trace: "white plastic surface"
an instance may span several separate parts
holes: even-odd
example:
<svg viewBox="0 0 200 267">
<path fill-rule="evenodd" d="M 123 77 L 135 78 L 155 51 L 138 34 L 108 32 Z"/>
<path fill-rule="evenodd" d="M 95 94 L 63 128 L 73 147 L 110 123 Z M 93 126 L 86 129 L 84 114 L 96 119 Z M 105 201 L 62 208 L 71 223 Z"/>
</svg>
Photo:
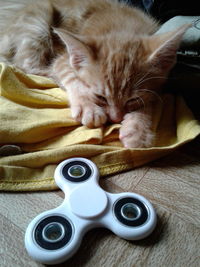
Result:
<svg viewBox="0 0 200 267">
<path fill-rule="evenodd" d="M 55 170 L 55 180 L 57 184 L 65 194 L 65 198 L 62 204 L 53 210 L 47 211 L 37 216 L 29 225 L 26 231 L 25 238 L 25 246 L 29 255 L 34 259 L 45 264 L 55 264 L 60 263 L 70 258 L 78 249 L 81 243 L 82 238 L 86 232 L 93 228 L 101 226 L 108 228 L 120 237 L 129 240 L 136 240 L 141 239 L 149 235 L 154 229 L 156 225 L 156 214 L 154 209 L 150 202 L 144 197 L 134 193 L 129 192 L 125 193 L 113 194 L 107 192 L 100 188 L 98 184 L 99 174 L 98 170 L 95 164 L 89 160 L 84 158 L 71 158 L 60 163 Z M 69 242 L 58 249 L 50 250 L 42 247 L 36 242 L 35 235 L 36 228 L 42 220 L 51 216 L 60 216 L 66 219 L 70 224 L 72 228 L 72 234 Z M 143 203 L 143 204 L 148 212 L 148 217 L 144 223 L 138 226 L 127 226 L 118 219 L 114 211 L 116 203 L 120 200 L 126 198 L 133 198 Z M 87 180 L 79 182 L 75 182 L 67 180 L 63 175 L 62 171 L 65 166 L 76 161 L 80 161 L 85 163 L 91 168 L 91 173 Z M 134 220 L 134 218 L 129 220 Z"/>
<path fill-rule="evenodd" d="M 69 204 L 72 212 L 78 216 L 82 218 L 92 219 L 93 218 L 98 216 L 103 213 L 107 206 L 108 202 L 107 196 L 105 192 L 99 187 L 95 185 L 91 184 L 87 185 L 85 185 L 81 186 L 74 190 L 72 192 L 69 197 Z M 92 202 L 92 205 L 88 205 L 91 204 Z"/>
</svg>

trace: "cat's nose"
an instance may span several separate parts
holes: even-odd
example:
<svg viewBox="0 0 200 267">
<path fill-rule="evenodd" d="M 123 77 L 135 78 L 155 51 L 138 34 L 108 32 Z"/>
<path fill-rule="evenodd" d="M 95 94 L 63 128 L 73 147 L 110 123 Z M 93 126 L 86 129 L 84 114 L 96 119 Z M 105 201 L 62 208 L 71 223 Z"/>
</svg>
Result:
<svg viewBox="0 0 200 267">
<path fill-rule="evenodd" d="M 111 121 L 115 123 L 120 123 L 121 121 L 121 119 L 119 118 L 113 118 L 115 119 L 111 118 Z"/>
<path fill-rule="evenodd" d="M 120 123 L 122 121 L 123 117 L 123 115 L 119 112 L 115 112 L 114 114 L 114 112 L 109 115 L 111 121 L 115 123 Z"/>
</svg>

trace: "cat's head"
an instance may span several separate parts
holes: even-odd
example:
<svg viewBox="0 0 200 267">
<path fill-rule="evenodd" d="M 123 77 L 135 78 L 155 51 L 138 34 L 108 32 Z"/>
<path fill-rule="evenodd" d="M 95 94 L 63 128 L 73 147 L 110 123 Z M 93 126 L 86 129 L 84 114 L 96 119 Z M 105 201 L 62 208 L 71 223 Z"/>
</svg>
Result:
<svg viewBox="0 0 200 267">
<path fill-rule="evenodd" d="M 125 33 L 104 36 L 104 38 L 100 37 L 86 37 L 78 39 L 61 29 L 55 29 L 55 31 L 65 43 L 69 56 L 69 61 L 76 74 L 88 87 L 88 92 L 93 98 L 97 105 L 102 106 L 105 110 L 110 120 L 114 122 L 120 122 L 125 114 L 141 107 L 145 107 L 146 103 L 155 97 L 168 76 L 169 72 L 176 62 L 176 53 L 181 41 L 183 35 L 189 26 L 185 25 L 174 31 L 162 34 L 156 34 L 149 36 L 140 36 L 136 38 Z"/>
</svg>

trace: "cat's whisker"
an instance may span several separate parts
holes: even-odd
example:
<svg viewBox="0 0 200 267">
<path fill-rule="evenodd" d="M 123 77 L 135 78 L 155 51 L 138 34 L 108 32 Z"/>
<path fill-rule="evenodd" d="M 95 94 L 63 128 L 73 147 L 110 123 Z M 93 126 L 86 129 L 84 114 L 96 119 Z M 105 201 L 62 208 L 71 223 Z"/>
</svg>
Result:
<svg viewBox="0 0 200 267">
<path fill-rule="evenodd" d="M 144 80 L 145 77 L 149 75 L 148 74 L 152 73 L 151 72 L 151 68 L 149 68 L 149 70 L 136 82 L 135 86 L 137 86 L 137 84 Z"/>
<path fill-rule="evenodd" d="M 145 103 L 141 96 L 137 95 L 137 99 L 138 97 L 137 102 L 140 103 L 138 101 L 140 100 L 142 102 L 144 110 L 145 108 Z"/>
<path fill-rule="evenodd" d="M 138 99 L 136 100 L 139 105 L 140 105 L 140 101 Z"/>
<path fill-rule="evenodd" d="M 156 93 L 156 92 L 146 89 L 140 89 L 140 91 L 144 91 L 148 93 L 150 93 L 157 97 L 160 101 L 163 105 L 163 101 L 159 94 Z"/>
<path fill-rule="evenodd" d="M 140 86 L 140 85 L 148 80 L 157 79 L 166 79 L 166 77 L 164 76 L 154 76 L 156 77 L 152 76 L 154 77 L 150 77 L 136 83 L 135 86 L 136 87 Z"/>
<path fill-rule="evenodd" d="M 139 86 L 137 85 L 140 84 L 140 81 L 141 83 L 144 79 L 150 72 L 146 72 L 135 84 L 135 87 Z"/>
</svg>

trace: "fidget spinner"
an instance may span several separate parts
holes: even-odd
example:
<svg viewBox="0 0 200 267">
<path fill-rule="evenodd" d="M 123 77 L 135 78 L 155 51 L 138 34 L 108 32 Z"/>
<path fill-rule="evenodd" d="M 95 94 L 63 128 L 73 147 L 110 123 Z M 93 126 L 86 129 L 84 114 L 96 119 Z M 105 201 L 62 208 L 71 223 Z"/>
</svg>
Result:
<svg viewBox="0 0 200 267">
<path fill-rule="evenodd" d="M 65 194 L 65 198 L 62 204 L 58 207 L 52 210 L 46 211 L 34 218 L 27 228 L 25 236 L 25 244 L 28 254 L 34 259 L 45 264 L 55 264 L 60 263 L 70 258 L 78 249 L 81 243 L 82 238 L 86 232 L 93 228 L 100 227 L 104 227 L 109 229 L 119 237 L 129 240 L 138 240 L 146 237 L 154 230 L 156 223 L 156 214 L 150 202 L 142 196 L 131 192 L 121 193 L 115 194 L 104 191 L 98 184 L 99 174 L 97 167 L 92 161 L 84 158 L 71 158 L 60 163 L 55 170 L 55 180 L 58 186 Z"/>
</svg>

